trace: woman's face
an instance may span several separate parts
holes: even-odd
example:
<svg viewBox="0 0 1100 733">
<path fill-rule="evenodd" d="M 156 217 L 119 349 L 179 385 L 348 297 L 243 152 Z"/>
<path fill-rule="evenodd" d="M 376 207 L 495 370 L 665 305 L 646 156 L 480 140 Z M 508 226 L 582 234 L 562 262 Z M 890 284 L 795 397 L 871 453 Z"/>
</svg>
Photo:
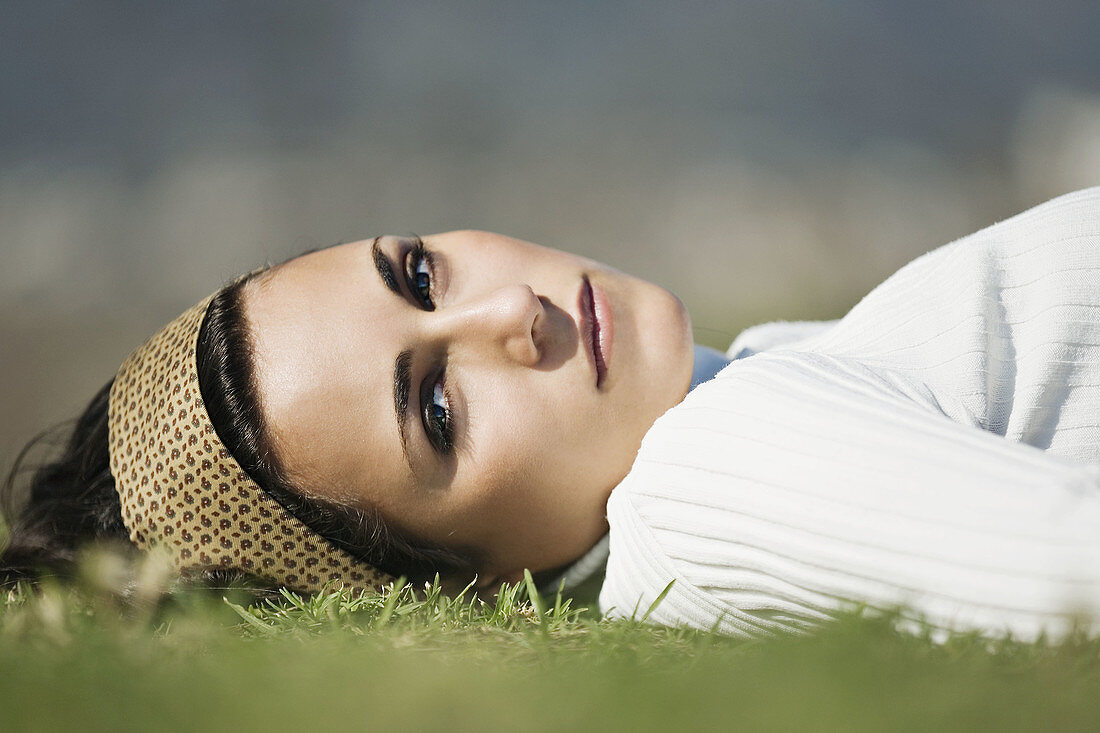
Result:
<svg viewBox="0 0 1100 733">
<path fill-rule="evenodd" d="M 644 434 L 660 414 L 685 397 L 693 365 L 690 320 L 682 303 L 666 290 L 581 257 L 487 232 L 457 231 L 415 239 L 386 236 L 312 252 L 276 268 L 245 289 L 245 313 L 253 334 L 260 398 L 280 459 L 305 494 L 380 511 L 384 519 L 410 536 L 471 554 L 483 586 L 517 580 L 525 567 L 537 572 L 563 565 L 580 556 L 606 532 L 605 505 L 611 490 L 628 472 Z"/>
</svg>

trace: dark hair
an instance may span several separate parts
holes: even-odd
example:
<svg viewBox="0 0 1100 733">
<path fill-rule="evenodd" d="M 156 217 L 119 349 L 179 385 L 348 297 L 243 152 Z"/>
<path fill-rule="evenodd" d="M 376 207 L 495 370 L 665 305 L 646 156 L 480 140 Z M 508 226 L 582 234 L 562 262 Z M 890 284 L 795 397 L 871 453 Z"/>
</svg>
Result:
<svg viewBox="0 0 1100 733">
<path fill-rule="evenodd" d="M 35 468 L 22 509 L 15 507 L 22 497 L 16 496 L 17 478 L 33 470 L 26 465 L 34 450 L 58 445 L 70 422 L 45 431 L 32 439 L 19 454 L 0 494 L 3 512 L 9 523 L 7 545 L 0 557 L 0 581 L 8 582 L 19 579 L 34 579 L 43 571 L 63 575 L 70 575 L 79 548 L 92 541 L 114 541 L 120 544 L 127 542 L 127 531 L 122 521 L 120 503 L 109 467 L 107 432 L 107 409 L 110 386 L 110 381 L 98 391 L 82 414 L 75 420 L 60 456 Z"/>
<path fill-rule="evenodd" d="M 376 511 L 361 510 L 308 496 L 290 481 L 285 467 L 279 461 L 265 423 L 254 378 L 252 342 L 243 311 L 244 286 L 263 271 L 256 271 L 219 290 L 209 305 L 197 339 L 197 367 L 200 391 L 218 436 L 243 469 L 279 504 L 324 538 L 355 557 L 383 571 L 415 581 L 428 580 L 435 574 L 470 570 L 470 561 L 451 550 L 414 541 L 391 529 Z M 7 545 L 0 554 L 0 583 L 36 579 L 45 574 L 71 577 L 80 548 L 91 542 L 107 542 L 132 549 L 109 465 L 108 432 L 108 396 L 113 379 L 100 389 L 77 420 L 40 433 L 23 448 L 0 491 L 0 509 L 9 521 Z M 192 575 L 192 579 L 221 584 L 247 578 L 246 573 L 215 568 Z M 36 466 L 28 465 L 36 448 L 59 444 L 65 444 L 58 457 Z M 23 496 L 19 496 L 19 478 L 28 473 L 32 475 Z"/>
</svg>

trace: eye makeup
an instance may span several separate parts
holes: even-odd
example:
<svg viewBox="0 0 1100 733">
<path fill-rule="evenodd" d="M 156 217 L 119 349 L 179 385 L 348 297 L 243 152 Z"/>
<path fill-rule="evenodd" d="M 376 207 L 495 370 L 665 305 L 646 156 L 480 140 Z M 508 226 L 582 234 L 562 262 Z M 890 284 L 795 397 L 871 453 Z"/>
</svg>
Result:
<svg viewBox="0 0 1100 733">
<path fill-rule="evenodd" d="M 412 296 L 424 310 L 431 311 L 436 308 L 435 297 L 436 286 L 435 267 L 435 262 L 433 253 L 425 247 L 424 243 L 420 237 L 414 235 L 412 239 L 414 243 L 404 256 L 404 267 L 407 287 Z"/>
<path fill-rule="evenodd" d="M 375 268 L 386 287 L 403 299 L 410 298 L 417 307 L 431 312 L 436 308 L 432 296 L 436 288 L 432 265 L 433 256 L 419 237 L 414 237 L 413 246 L 398 255 L 405 278 L 405 289 L 400 287 L 389 259 L 381 249 L 380 238 L 375 239 L 371 248 Z M 451 455 L 454 445 L 455 423 L 451 397 L 446 384 L 445 360 L 441 359 L 427 373 L 416 390 L 417 400 L 416 411 L 419 415 L 423 431 L 429 443 L 437 453 L 443 456 Z M 405 418 L 409 411 L 409 398 L 414 369 L 414 349 L 407 349 L 397 356 L 394 371 L 394 404 L 403 451 L 409 456 L 405 426 Z"/>
<path fill-rule="evenodd" d="M 445 457 L 453 451 L 455 424 L 451 398 L 447 389 L 445 363 L 441 361 L 438 366 L 429 370 L 416 392 L 419 400 L 418 412 L 425 435 L 435 451 Z M 433 253 L 425 245 L 421 238 L 414 235 L 411 239 L 413 245 L 397 253 L 405 279 L 405 289 L 415 305 L 426 311 L 434 311 L 436 307 L 434 296 L 437 289 Z M 373 248 L 376 267 L 387 287 L 405 297 L 391 280 L 394 274 L 389 262 L 376 243 Z M 411 381 L 411 352 L 409 350 L 402 375 L 405 385 Z M 406 395 L 410 391 L 406 385 L 404 391 Z"/>
<path fill-rule="evenodd" d="M 429 441 L 437 452 L 443 455 L 450 455 L 454 445 L 454 423 L 452 409 L 445 382 L 445 372 L 443 368 L 431 374 L 422 382 L 420 390 L 421 415 L 424 429 Z"/>
</svg>

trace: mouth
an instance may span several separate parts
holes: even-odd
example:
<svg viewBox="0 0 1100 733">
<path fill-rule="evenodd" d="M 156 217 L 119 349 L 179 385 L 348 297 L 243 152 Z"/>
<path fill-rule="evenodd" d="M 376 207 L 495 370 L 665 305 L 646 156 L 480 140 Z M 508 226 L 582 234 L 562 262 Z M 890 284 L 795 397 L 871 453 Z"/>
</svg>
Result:
<svg viewBox="0 0 1100 733">
<path fill-rule="evenodd" d="M 581 336 L 585 344 L 596 375 L 596 386 L 599 390 L 605 382 L 610 361 L 613 332 L 612 312 L 606 294 L 597 286 L 593 286 L 586 274 L 582 279 L 582 286 L 579 297 L 579 309 L 581 316 Z"/>
</svg>

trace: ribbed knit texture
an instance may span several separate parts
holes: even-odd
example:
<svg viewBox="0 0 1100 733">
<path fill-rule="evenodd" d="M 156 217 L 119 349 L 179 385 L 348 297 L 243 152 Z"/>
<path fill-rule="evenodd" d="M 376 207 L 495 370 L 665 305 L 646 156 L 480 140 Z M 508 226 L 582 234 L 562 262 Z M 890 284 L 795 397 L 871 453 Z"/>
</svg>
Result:
<svg viewBox="0 0 1100 733">
<path fill-rule="evenodd" d="M 650 621 L 748 634 L 806 625 L 858 602 L 880 610 L 897 606 L 937 627 L 1034 638 L 1041 632 L 1063 633 L 1076 611 L 1100 612 L 1100 244 L 1100 187 L 1064 196 L 918 258 L 873 291 L 843 319 L 816 329 L 798 326 L 808 336 L 735 361 L 660 418 L 645 437 L 633 469 L 608 500 L 611 550 L 600 606 L 613 614 L 642 614 L 671 579 L 677 581 Z M 730 352 L 746 347 L 740 337 Z"/>
</svg>

